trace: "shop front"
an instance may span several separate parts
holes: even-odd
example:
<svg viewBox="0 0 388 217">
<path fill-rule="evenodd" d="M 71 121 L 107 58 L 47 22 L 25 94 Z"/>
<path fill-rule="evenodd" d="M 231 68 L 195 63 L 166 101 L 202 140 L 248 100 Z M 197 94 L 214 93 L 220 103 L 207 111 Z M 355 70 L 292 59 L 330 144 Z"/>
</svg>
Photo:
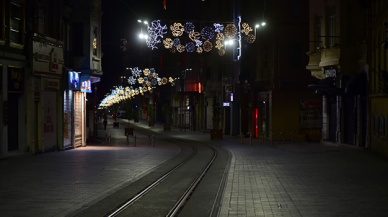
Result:
<svg viewBox="0 0 388 217">
<path fill-rule="evenodd" d="M 31 98 L 32 100 L 28 100 L 28 108 L 34 108 L 27 111 L 28 127 L 29 132 L 28 135 L 34 143 L 31 148 L 31 153 L 57 150 L 61 150 L 64 148 L 63 143 L 62 111 L 63 103 L 61 91 L 61 85 L 63 58 L 63 52 L 62 45 L 50 42 L 42 39 L 34 38 L 33 45 L 33 55 L 34 53 L 31 81 L 33 92 Z"/>
</svg>

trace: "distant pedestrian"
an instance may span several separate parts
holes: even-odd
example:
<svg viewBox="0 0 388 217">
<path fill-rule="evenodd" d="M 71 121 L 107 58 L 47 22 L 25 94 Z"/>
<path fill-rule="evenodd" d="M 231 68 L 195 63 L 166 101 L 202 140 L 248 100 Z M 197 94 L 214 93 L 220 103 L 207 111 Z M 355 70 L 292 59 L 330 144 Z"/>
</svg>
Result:
<svg viewBox="0 0 388 217">
<path fill-rule="evenodd" d="M 107 122 L 107 120 L 105 118 L 103 122 L 104 126 L 104 130 L 106 130 Z"/>
</svg>

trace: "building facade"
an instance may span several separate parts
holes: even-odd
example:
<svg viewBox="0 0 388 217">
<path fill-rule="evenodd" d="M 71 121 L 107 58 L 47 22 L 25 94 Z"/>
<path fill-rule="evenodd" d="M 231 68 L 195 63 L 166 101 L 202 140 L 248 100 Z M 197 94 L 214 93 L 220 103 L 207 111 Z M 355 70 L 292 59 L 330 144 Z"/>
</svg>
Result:
<svg viewBox="0 0 388 217">
<path fill-rule="evenodd" d="M 327 142 L 336 143 L 342 143 L 362 147 L 366 147 L 367 87 L 367 76 L 368 71 L 367 56 L 366 13 L 356 1 L 338 0 L 332 0 L 328 1 L 310 1 L 309 20 L 310 31 L 309 34 L 310 48 L 307 54 L 309 57 L 309 62 L 306 68 L 310 71 L 312 76 L 321 79 L 319 83 L 309 85 L 310 89 L 314 90 L 317 95 L 322 95 L 322 140 Z"/>
</svg>

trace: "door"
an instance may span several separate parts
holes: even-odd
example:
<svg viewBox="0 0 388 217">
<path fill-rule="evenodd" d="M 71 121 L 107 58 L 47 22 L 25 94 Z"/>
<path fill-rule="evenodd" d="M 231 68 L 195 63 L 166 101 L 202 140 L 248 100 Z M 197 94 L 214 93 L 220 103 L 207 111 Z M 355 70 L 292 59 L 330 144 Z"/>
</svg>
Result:
<svg viewBox="0 0 388 217">
<path fill-rule="evenodd" d="M 54 150 L 57 146 L 57 131 L 57 99 L 56 94 L 58 93 L 55 91 L 46 91 L 48 90 L 44 91 L 43 113 L 43 135 L 44 139 L 43 143 L 45 151 L 46 150 Z"/>
</svg>

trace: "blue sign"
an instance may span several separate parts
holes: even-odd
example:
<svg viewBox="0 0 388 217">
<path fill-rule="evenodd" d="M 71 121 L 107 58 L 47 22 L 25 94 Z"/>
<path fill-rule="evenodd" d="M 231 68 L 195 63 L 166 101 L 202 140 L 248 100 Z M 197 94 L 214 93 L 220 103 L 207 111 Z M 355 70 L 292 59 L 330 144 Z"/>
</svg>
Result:
<svg viewBox="0 0 388 217">
<path fill-rule="evenodd" d="M 80 90 L 80 84 L 79 77 L 79 73 L 71 71 L 69 71 L 69 72 L 68 89 L 71 90 Z"/>
<path fill-rule="evenodd" d="M 81 92 L 92 93 L 91 85 L 90 76 L 89 74 L 82 74 L 81 72 L 80 80 L 81 88 Z"/>
</svg>

